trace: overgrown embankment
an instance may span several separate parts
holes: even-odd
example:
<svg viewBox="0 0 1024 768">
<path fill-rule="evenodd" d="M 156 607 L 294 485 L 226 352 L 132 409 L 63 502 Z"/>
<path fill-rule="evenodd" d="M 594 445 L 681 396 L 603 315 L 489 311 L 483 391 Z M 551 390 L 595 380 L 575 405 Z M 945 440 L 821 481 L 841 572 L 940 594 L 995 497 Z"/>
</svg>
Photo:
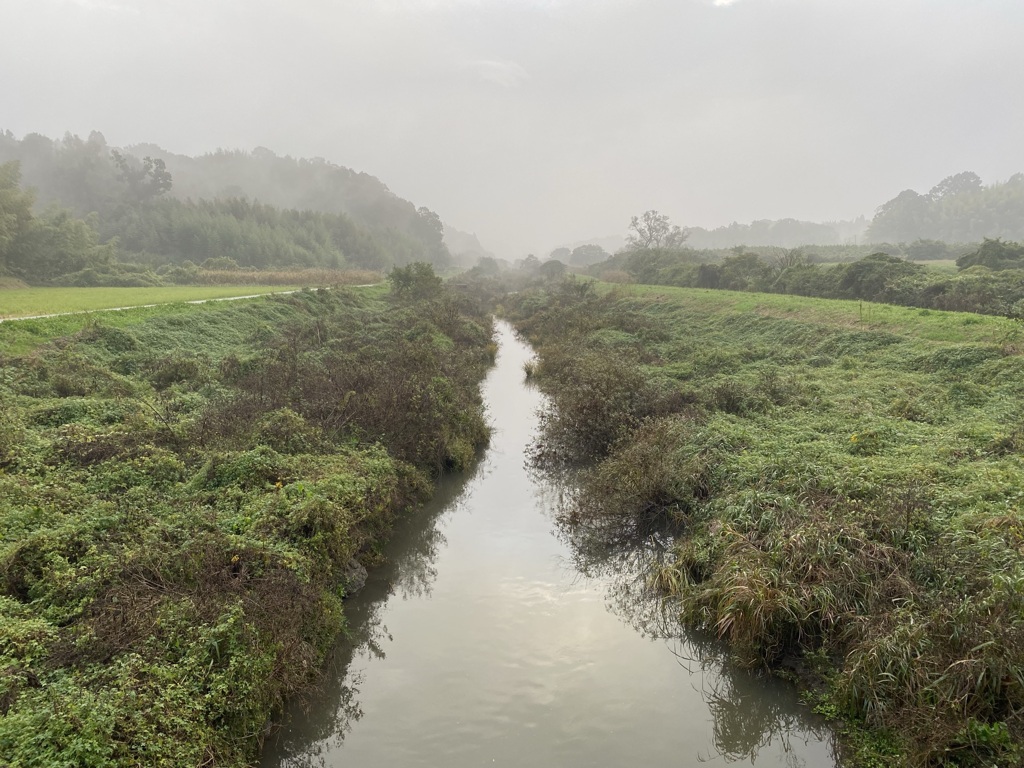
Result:
<svg viewBox="0 0 1024 768">
<path fill-rule="evenodd" d="M 556 287 L 519 293 L 506 299 L 506 312 L 539 349 L 538 379 L 552 400 L 535 456 L 541 465 L 582 467 L 577 492 L 565 508 L 565 520 L 579 534 L 622 543 L 636 536 L 669 538 L 669 554 L 650 579 L 685 623 L 709 629 L 726 639 L 739 660 L 800 676 L 821 710 L 846 723 L 846 756 L 852 765 L 1011 765 L 1021 761 L 1024 726 L 1024 367 L 1021 327 L 1012 320 L 888 307 L 877 327 L 852 303 L 661 288 L 599 294 L 586 284 L 570 281 Z"/>
<path fill-rule="evenodd" d="M 469 464 L 488 436 L 477 385 L 494 354 L 490 318 L 438 289 L 427 300 L 391 299 L 375 292 L 307 292 L 264 300 L 24 322 L 0 325 L 0 762 L 14 766 L 245 765 L 254 757 L 270 719 L 285 699 L 316 679 L 324 654 L 345 624 L 342 599 L 374 561 L 396 515 L 426 496 L 437 473 Z"/>
</svg>

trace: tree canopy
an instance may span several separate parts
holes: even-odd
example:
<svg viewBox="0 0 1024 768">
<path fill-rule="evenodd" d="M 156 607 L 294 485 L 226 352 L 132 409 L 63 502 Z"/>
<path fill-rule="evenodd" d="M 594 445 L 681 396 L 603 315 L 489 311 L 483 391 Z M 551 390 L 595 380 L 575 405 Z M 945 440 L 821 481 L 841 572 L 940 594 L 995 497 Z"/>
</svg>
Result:
<svg viewBox="0 0 1024 768">
<path fill-rule="evenodd" d="M 629 227 L 630 233 L 627 237 L 628 246 L 633 250 L 644 249 L 673 248 L 681 247 L 687 238 L 688 232 L 677 225 L 672 225 L 668 216 L 659 213 L 655 210 L 649 210 L 640 216 L 632 217 Z"/>
<path fill-rule="evenodd" d="M 250 153 L 221 151 L 196 158 L 169 153 L 151 144 L 122 149 L 109 147 L 101 133 L 93 132 L 86 141 L 70 133 L 57 141 L 32 133 L 19 140 L 7 131 L 0 135 L 0 162 L 17 161 L 23 183 L 34 190 L 34 196 L 20 197 L 18 181 L 10 182 L 11 170 L 4 171 L 8 213 L 0 228 L 0 248 L 11 249 L 9 232 L 28 209 L 38 215 L 48 206 L 59 205 L 71 211 L 60 226 L 69 227 L 71 218 L 89 216 L 99 241 L 122 260 L 158 266 L 225 257 L 251 268 L 346 267 L 380 270 L 420 261 L 446 267 L 451 261 L 439 215 L 398 197 L 376 178 L 321 160 L 294 160 L 260 148 Z M 17 200 L 28 200 L 19 219 L 15 212 Z"/>
<path fill-rule="evenodd" d="M 879 207 L 868 229 L 867 238 L 873 242 L 909 242 L 921 239 L 960 243 L 978 242 L 985 238 L 1024 239 L 1024 174 L 1017 173 L 1005 182 L 984 186 L 976 173 L 966 171 L 945 178 L 924 195 L 908 188 Z"/>
</svg>

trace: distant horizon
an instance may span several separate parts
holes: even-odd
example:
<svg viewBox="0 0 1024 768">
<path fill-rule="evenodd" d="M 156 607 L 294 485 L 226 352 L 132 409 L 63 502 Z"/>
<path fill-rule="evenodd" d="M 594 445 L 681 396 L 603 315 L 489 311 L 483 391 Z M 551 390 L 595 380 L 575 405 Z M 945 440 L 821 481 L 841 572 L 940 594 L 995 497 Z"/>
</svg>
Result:
<svg viewBox="0 0 1024 768">
<path fill-rule="evenodd" d="M 119 144 L 110 141 L 105 130 L 94 128 L 83 135 L 70 130 L 51 136 L 38 131 L 28 131 L 20 135 L 12 133 L 18 140 L 22 140 L 28 135 L 35 134 L 56 141 L 69 134 L 85 140 L 93 131 L 101 134 L 109 147 L 131 151 L 137 148 L 151 146 L 171 155 L 192 158 L 215 155 L 219 152 L 252 155 L 260 149 L 267 150 L 278 157 L 302 161 L 322 160 L 329 164 L 376 178 L 398 197 L 408 200 L 419 207 L 420 202 L 407 197 L 394 189 L 388 181 L 369 170 L 358 169 L 330 157 L 316 156 L 312 157 L 282 153 L 273 147 L 261 145 L 250 148 L 220 146 L 190 154 L 169 148 L 154 141 L 142 140 Z M 563 240 L 539 249 L 519 254 L 499 253 L 479 232 L 455 222 L 445 221 L 445 225 L 459 232 L 476 237 L 484 249 L 492 252 L 499 258 L 511 262 L 532 254 L 544 261 L 554 249 L 566 247 L 570 249 L 586 244 L 600 244 L 611 254 L 625 246 L 628 229 L 628 221 L 634 213 L 624 214 L 625 223 L 620 234 L 611 232 L 570 240 Z M 816 221 L 789 216 L 775 218 L 759 217 L 744 222 L 734 218 L 725 223 L 711 225 L 674 221 L 684 228 L 704 230 L 709 233 L 735 225 L 746 226 L 765 221 L 774 222 L 791 220 L 803 223 L 826 225 L 857 224 L 863 218 L 865 229 L 870 223 L 876 210 L 900 192 L 894 192 L 893 196 L 878 203 L 871 214 L 859 214 L 848 218 Z M 989 180 L 982 179 L 986 186 L 1003 183 L 1007 179 Z M 602 244 L 612 241 L 621 243 L 613 249 Z M 11 130 L 0 125 L 0 133 Z M 745 243 L 753 248 L 764 244 Z M 933 180 L 932 186 L 948 176 Z M 1017 171 L 1008 175 L 1008 179 L 1021 172 Z M 827 245 L 822 243 L 807 243 L 804 245 Z M 912 188 L 904 187 L 900 191 Z M 913 190 L 922 194 L 921 190 Z"/>
<path fill-rule="evenodd" d="M 113 146 L 147 141 L 188 156 L 211 151 L 211 147 L 267 147 L 293 157 L 322 157 L 381 179 L 400 196 L 428 208 L 460 230 L 475 232 L 491 251 L 513 257 L 613 230 L 625 232 L 631 217 L 654 208 L 682 226 L 714 227 L 759 220 L 841 221 L 865 215 L 906 188 L 922 191 L 947 176 L 969 169 L 991 184 L 1024 169 L 1024 102 L 1013 96 L 1024 91 L 1024 4 L 1013 0 L 900 0 L 716 0 L 378 0 L 373 3 L 335 3 L 318 0 L 255 4 L 124 0 L 1 0 L 0 71 L 6 127 L 18 134 L 102 131 Z"/>
</svg>

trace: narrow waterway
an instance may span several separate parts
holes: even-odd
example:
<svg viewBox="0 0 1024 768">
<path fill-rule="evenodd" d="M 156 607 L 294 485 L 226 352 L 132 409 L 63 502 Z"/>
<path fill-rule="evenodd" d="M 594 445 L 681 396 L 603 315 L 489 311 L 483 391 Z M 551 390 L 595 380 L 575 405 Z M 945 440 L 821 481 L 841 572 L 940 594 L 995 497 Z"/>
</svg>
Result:
<svg viewBox="0 0 1024 768">
<path fill-rule="evenodd" d="M 494 430 L 493 442 L 475 473 L 447 479 L 433 503 L 399 527 L 387 553 L 390 564 L 375 571 L 363 591 L 350 600 L 351 636 L 338 647 L 320 695 L 289 713 L 289 724 L 267 743 L 262 766 L 431 767 L 492 766 L 754 765 L 823 768 L 834 765 L 830 734 L 785 685 L 722 665 L 716 644 L 693 637 L 662 638 L 650 631 L 650 606 L 631 604 L 631 575 L 590 563 L 585 578 L 576 567 L 581 557 L 556 534 L 552 508 L 559 492 L 535 479 L 526 467 L 525 452 L 536 426 L 541 395 L 524 384 L 523 365 L 532 353 L 502 324 L 498 362 L 486 380 L 484 392 Z"/>
</svg>

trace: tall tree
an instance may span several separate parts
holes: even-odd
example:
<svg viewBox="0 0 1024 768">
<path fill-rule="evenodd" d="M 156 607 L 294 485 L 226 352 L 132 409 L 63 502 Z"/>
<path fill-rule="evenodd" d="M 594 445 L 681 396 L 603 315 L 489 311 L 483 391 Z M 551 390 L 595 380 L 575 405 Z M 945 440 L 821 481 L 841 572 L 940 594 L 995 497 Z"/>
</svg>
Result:
<svg viewBox="0 0 1024 768">
<path fill-rule="evenodd" d="M 144 202 L 164 194 L 172 189 L 172 177 L 163 160 L 158 158 L 154 159 L 148 156 L 141 161 L 132 156 L 123 154 L 117 150 L 112 150 L 111 154 L 120 173 L 120 178 L 127 184 L 129 196 L 135 201 Z"/>
<path fill-rule="evenodd" d="M 631 249 L 674 248 L 681 247 L 688 236 L 688 232 L 677 225 L 670 224 L 669 217 L 659 213 L 655 210 L 648 210 L 641 216 L 632 217 L 629 227 L 632 233 L 627 236 L 627 243 Z"/>
<path fill-rule="evenodd" d="M 32 194 L 20 188 L 20 169 L 17 160 L 0 165 L 0 272 L 7 271 L 16 256 L 15 251 L 28 232 L 33 220 L 32 210 L 33 200 Z"/>
<path fill-rule="evenodd" d="M 611 256 L 601 246 L 594 244 L 587 244 L 576 247 L 572 252 L 568 260 L 570 264 L 578 266 L 589 266 L 606 260 Z"/>
<path fill-rule="evenodd" d="M 980 192 L 982 188 L 982 181 L 976 173 L 966 171 L 945 178 L 930 190 L 929 197 L 933 199 L 940 199 L 944 197 L 972 192 Z"/>
</svg>

